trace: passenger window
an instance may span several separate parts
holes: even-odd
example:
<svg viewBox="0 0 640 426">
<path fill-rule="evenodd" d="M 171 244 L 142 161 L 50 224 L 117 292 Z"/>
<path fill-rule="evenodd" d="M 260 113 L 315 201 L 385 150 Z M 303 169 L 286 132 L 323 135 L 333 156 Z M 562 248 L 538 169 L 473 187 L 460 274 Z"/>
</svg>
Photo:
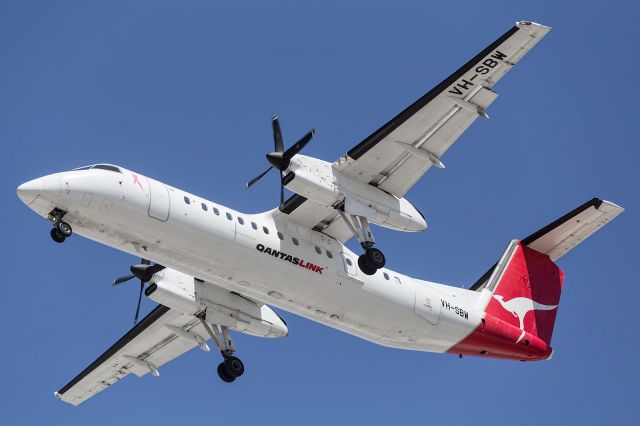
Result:
<svg viewBox="0 0 640 426">
<path fill-rule="evenodd" d="M 244 225 L 244 219 L 241 217 L 237 217 L 238 223 L 242 225 Z"/>
<path fill-rule="evenodd" d="M 280 240 L 284 240 L 284 236 L 281 232 L 277 232 L 277 235 Z"/>
<path fill-rule="evenodd" d="M 292 241 L 294 245 L 298 246 L 299 244 L 299 242 L 297 238 L 293 237 L 292 236 Z"/>
<path fill-rule="evenodd" d="M 390 279 L 389 275 L 385 272 L 384 271 L 383 275 L 386 280 L 389 280 Z"/>
<path fill-rule="evenodd" d="M 228 220 L 232 220 L 232 215 L 230 213 L 226 212 L 226 216 Z"/>
<path fill-rule="evenodd" d="M 269 229 L 267 227 L 263 226 L 263 228 L 262 228 L 264 233 L 267 234 L 269 234 Z"/>
<path fill-rule="evenodd" d="M 332 253 L 331 252 L 327 250 L 326 252 L 326 256 L 330 259 L 334 258 L 333 257 Z"/>
<path fill-rule="evenodd" d="M 220 213 L 218 209 L 214 207 L 213 210 L 213 211 L 215 215 L 219 215 Z"/>
<path fill-rule="evenodd" d="M 322 250 L 317 246 L 315 246 L 315 250 L 317 254 L 322 254 Z"/>
<path fill-rule="evenodd" d="M 208 207 L 205 203 L 201 203 L 202 208 L 204 211 L 208 211 Z"/>
<path fill-rule="evenodd" d="M 251 222 L 251 227 L 255 230 L 257 230 L 257 224 L 255 222 Z"/>
<path fill-rule="evenodd" d="M 191 202 L 189 198 L 190 197 L 184 196 L 184 201 L 186 204 L 190 204 Z"/>
<path fill-rule="evenodd" d="M 346 257 L 345 256 L 345 260 L 348 266 L 353 266 L 353 264 L 350 258 Z"/>
</svg>

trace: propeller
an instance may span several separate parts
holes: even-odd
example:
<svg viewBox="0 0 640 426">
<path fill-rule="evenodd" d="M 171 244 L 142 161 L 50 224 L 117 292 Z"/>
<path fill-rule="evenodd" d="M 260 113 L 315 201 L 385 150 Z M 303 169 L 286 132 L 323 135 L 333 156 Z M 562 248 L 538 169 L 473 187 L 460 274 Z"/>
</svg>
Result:
<svg viewBox="0 0 640 426">
<path fill-rule="evenodd" d="M 315 129 L 313 129 L 306 134 L 292 146 L 285 150 L 280 126 L 278 116 L 273 116 L 272 121 L 274 144 L 274 151 L 266 155 L 267 160 L 270 164 L 269 168 L 245 184 L 245 189 L 249 188 L 267 174 L 270 170 L 274 168 L 280 171 L 280 204 L 284 204 L 284 186 L 282 173 L 289 167 L 292 157 L 302 150 L 307 143 L 314 137 Z"/>
<path fill-rule="evenodd" d="M 134 326 L 138 321 L 141 302 L 141 298 L 144 288 L 144 284 L 150 281 L 155 273 L 159 272 L 165 268 L 165 267 L 159 264 L 151 265 L 149 260 L 143 258 L 141 260 L 141 264 L 132 265 L 130 268 L 131 273 L 132 274 L 116 278 L 112 283 L 113 287 L 137 277 L 140 281 L 140 288 L 134 321 Z"/>
</svg>

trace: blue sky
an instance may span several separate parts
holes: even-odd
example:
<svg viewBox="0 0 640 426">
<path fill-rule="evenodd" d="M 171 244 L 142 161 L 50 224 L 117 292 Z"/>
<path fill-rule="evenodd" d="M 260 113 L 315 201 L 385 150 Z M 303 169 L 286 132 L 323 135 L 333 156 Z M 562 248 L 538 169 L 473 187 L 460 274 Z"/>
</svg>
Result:
<svg viewBox="0 0 640 426">
<path fill-rule="evenodd" d="M 3 289 L 0 301 L 0 377 L 0 424 L 161 424 L 212 423 L 347 424 L 466 423 L 481 424 L 640 423 L 637 405 L 638 356 L 637 305 L 639 294 L 636 271 L 639 197 L 637 6 L 632 2 L 559 2 L 555 1 L 415 2 L 217 2 L 195 1 L 4 1 L 0 3 L 0 181 L 4 212 Z M 264 154 L 272 147 L 270 116 L 278 113 L 289 145 L 313 126 L 318 132 L 304 153 L 333 161 L 488 45 L 521 18 L 550 25 L 555 29 L 494 88 L 501 95 L 488 111 L 492 119 L 475 123 L 443 158 L 446 170 L 433 169 L 407 196 L 426 215 L 430 229 L 421 235 L 375 230 L 391 268 L 418 277 L 456 285 L 470 285 L 495 261 L 511 238 L 524 237 L 595 195 L 627 207 L 627 212 L 558 262 L 567 275 L 553 342 L 556 351 L 553 361 L 527 364 L 395 350 L 374 345 L 284 312 L 292 333 L 284 340 L 266 340 L 239 335 L 235 339 L 248 373 L 230 387 L 216 378 L 217 357 L 196 350 L 164 367 L 160 379 L 129 377 L 78 408 L 60 402 L 51 395 L 130 328 L 137 295 L 136 285 L 111 288 L 112 277 L 124 274 L 134 258 L 81 238 L 73 238 L 60 247 L 49 240 L 49 226 L 19 201 L 14 189 L 25 180 L 95 162 L 113 162 L 245 212 L 272 209 L 279 195 L 274 173 L 246 192 L 242 184 L 265 168 Z M 154 306 L 145 300 L 145 313 Z"/>
</svg>

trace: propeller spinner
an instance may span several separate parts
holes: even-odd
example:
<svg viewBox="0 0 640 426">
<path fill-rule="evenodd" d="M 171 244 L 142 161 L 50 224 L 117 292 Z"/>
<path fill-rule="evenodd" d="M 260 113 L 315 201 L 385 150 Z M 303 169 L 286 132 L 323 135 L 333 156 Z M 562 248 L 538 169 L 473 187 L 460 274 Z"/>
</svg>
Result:
<svg viewBox="0 0 640 426">
<path fill-rule="evenodd" d="M 272 122 L 274 141 L 274 151 L 267 154 L 266 157 L 271 166 L 266 170 L 245 184 L 245 189 L 249 188 L 267 174 L 270 170 L 274 168 L 280 171 L 280 204 L 284 204 L 284 186 L 282 173 L 287 169 L 293 156 L 300 152 L 309 141 L 314 137 L 315 129 L 311 130 L 293 145 L 285 151 L 280 125 L 278 117 L 273 115 Z"/>
<path fill-rule="evenodd" d="M 121 284 L 137 277 L 140 281 L 140 290 L 134 320 L 134 324 L 136 324 L 138 320 L 141 302 L 141 298 L 144 288 L 144 284 L 150 281 L 155 273 L 159 272 L 166 268 L 159 264 L 151 265 L 149 260 L 143 258 L 141 260 L 141 264 L 133 265 L 130 268 L 131 274 L 129 275 L 116 278 L 111 284 L 114 286 Z"/>
</svg>

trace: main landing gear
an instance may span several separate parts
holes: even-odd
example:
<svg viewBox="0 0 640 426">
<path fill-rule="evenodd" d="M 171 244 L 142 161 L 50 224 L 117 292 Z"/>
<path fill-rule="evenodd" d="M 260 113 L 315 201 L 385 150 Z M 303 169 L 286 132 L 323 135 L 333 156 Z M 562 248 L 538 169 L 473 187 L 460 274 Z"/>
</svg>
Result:
<svg viewBox="0 0 640 426">
<path fill-rule="evenodd" d="M 223 360 L 217 367 L 217 372 L 221 380 L 227 383 L 231 383 L 237 378 L 243 375 L 244 371 L 244 366 L 241 360 L 233 355 L 235 348 L 230 336 L 228 327 L 215 325 L 212 328 L 200 315 L 199 320 L 221 353 Z"/>
<path fill-rule="evenodd" d="M 365 251 L 366 252 L 358 257 L 358 265 L 364 274 L 373 275 L 379 269 L 383 268 L 386 261 L 383 253 L 379 249 L 372 247 L 367 247 L 364 245 L 362 245 Z"/>
<path fill-rule="evenodd" d="M 379 269 L 385 266 L 386 260 L 382 251 L 374 247 L 375 241 L 367 219 L 362 216 L 350 215 L 350 219 L 342 211 L 340 215 L 358 240 L 364 250 L 364 254 L 360 255 L 358 259 L 358 265 L 361 271 L 367 275 L 373 275 Z"/>
<path fill-rule="evenodd" d="M 57 243 L 63 243 L 66 239 L 72 235 L 72 229 L 70 225 L 62 220 L 62 219 L 66 212 L 56 208 L 49 215 L 49 220 L 53 222 L 53 227 L 50 232 L 51 238 Z"/>
</svg>

